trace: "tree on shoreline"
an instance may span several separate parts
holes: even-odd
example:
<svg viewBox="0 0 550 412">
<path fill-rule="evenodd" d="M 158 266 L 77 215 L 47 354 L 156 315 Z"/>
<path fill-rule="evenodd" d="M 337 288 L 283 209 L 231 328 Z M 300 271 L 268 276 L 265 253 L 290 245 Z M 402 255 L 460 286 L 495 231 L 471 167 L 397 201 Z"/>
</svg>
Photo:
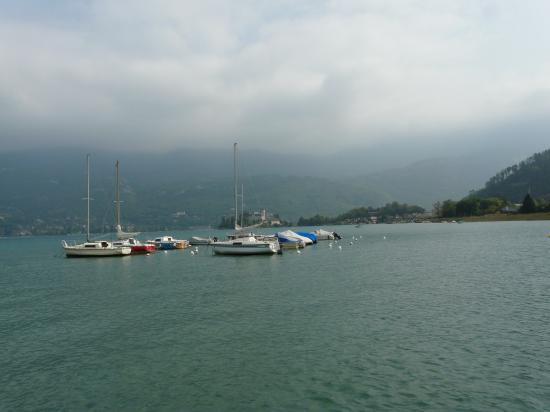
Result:
<svg viewBox="0 0 550 412">
<path fill-rule="evenodd" d="M 537 206 L 535 201 L 529 193 L 528 192 L 524 198 L 521 208 L 519 210 L 520 213 L 533 213 L 537 211 Z"/>
</svg>

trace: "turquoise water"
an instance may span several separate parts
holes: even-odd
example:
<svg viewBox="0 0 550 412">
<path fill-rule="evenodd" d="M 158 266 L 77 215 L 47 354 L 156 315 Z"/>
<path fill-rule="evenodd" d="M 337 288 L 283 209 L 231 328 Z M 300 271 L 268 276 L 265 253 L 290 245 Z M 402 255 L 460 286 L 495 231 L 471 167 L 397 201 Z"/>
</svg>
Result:
<svg viewBox="0 0 550 412">
<path fill-rule="evenodd" d="M 537 222 L 501 223 L 380 225 L 336 227 L 347 239 L 331 249 L 326 241 L 297 253 L 287 251 L 283 256 L 233 257 L 212 256 L 205 246 L 193 257 L 188 250 L 122 258 L 64 259 L 58 237 L 0 239 L 0 410 L 237 410 L 398 410 L 517 411 L 550 410 L 550 254 L 549 223 Z M 175 232 L 182 238 L 205 233 Z M 349 245 L 352 235 L 363 237 Z"/>
</svg>

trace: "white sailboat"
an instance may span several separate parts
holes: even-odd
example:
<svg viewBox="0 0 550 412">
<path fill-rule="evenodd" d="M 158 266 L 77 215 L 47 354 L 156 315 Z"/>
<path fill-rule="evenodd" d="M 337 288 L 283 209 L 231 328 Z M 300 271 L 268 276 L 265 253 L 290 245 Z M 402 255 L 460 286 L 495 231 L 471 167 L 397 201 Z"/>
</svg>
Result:
<svg viewBox="0 0 550 412">
<path fill-rule="evenodd" d="M 132 252 L 130 247 L 113 245 L 111 242 L 105 241 L 90 241 L 90 156 L 88 153 L 87 158 L 87 222 L 87 233 L 86 242 L 81 244 L 70 244 L 64 240 L 62 241 L 62 245 L 67 257 L 95 257 L 118 256 L 128 255 Z"/>
<path fill-rule="evenodd" d="M 212 243 L 213 250 L 214 254 L 225 255 L 271 255 L 277 253 L 280 249 L 276 238 L 265 238 L 257 237 L 252 234 L 247 232 L 246 228 L 241 227 L 238 223 L 238 204 L 237 181 L 238 176 L 237 169 L 237 143 L 234 143 L 234 191 L 235 213 L 235 220 L 234 224 L 235 232 L 228 241 L 221 241 Z"/>
<path fill-rule="evenodd" d="M 155 246 L 150 244 L 144 244 L 134 238 L 140 232 L 124 232 L 121 227 L 120 196 L 119 164 L 118 159 L 115 164 L 116 172 L 116 197 L 115 201 L 116 205 L 116 227 L 117 241 L 113 242 L 113 246 L 121 246 L 130 247 L 133 254 L 147 253 L 151 253 L 156 250 Z"/>
<path fill-rule="evenodd" d="M 133 238 L 139 234 L 139 232 L 125 232 L 122 230 L 121 223 L 120 202 L 121 204 L 120 197 L 119 170 L 119 161 L 117 160 L 115 165 L 116 169 L 116 201 L 115 199 L 116 207 L 116 225 L 117 239 L 122 240 Z"/>
</svg>

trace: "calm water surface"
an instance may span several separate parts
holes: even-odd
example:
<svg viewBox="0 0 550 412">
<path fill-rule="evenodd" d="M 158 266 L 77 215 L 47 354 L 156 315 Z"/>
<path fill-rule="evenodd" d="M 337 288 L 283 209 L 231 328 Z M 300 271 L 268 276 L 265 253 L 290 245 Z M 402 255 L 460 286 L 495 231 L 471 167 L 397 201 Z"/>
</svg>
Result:
<svg viewBox="0 0 550 412">
<path fill-rule="evenodd" d="M 550 222 L 512 222 L 508 223 L 380 225 L 333 228 L 347 237 L 340 250 L 324 242 L 296 253 L 267 257 L 214 257 L 205 246 L 193 257 L 188 250 L 120 258 L 65 259 L 57 237 L 0 239 L 0 410 L 285 410 L 400 410 L 515 411 L 550 410 L 550 238 Z M 192 236 L 189 232 L 174 233 L 183 238 Z M 363 237 L 349 245 L 352 235 Z"/>
</svg>

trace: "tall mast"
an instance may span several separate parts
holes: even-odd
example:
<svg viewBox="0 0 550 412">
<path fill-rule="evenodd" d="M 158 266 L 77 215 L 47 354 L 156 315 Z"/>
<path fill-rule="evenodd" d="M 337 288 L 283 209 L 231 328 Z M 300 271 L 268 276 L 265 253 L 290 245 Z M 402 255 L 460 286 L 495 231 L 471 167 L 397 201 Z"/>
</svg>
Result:
<svg viewBox="0 0 550 412">
<path fill-rule="evenodd" d="M 241 188 L 241 227 L 244 227 L 244 186 L 242 183 Z"/>
<path fill-rule="evenodd" d="M 120 224 L 120 200 L 119 179 L 119 162 L 117 159 L 116 164 L 116 201 L 115 199 L 116 207 L 116 218 L 117 230 L 121 227 Z"/>
<path fill-rule="evenodd" d="M 234 191 L 235 213 L 235 221 L 234 219 L 235 230 L 237 230 L 238 224 L 238 206 L 237 179 L 238 175 L 237 170 L 237 144 L 235 141 L 234 146 Z"/>
<path fill-rule="evenodd" d="M 90 240 L 90 154 L 87 154 L 87 242 L 91 241 Z"/>
</svg>

